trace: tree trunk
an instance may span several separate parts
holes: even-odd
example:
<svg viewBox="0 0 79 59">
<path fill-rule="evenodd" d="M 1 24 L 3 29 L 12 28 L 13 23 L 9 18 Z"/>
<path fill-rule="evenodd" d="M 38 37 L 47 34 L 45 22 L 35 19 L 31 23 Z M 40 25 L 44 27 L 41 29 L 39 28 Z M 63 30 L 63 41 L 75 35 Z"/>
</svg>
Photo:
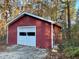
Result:
<svg viewBox="0 0 79 59">
<path fill-rule="evenodd" d="M 71 39 L 71 25 L 70 14 L 70 8 L 69 1 L 67 0 L 67 7 L 68 15 L 67 13 L 68 17 L 68 39 Z"/>
</svg>

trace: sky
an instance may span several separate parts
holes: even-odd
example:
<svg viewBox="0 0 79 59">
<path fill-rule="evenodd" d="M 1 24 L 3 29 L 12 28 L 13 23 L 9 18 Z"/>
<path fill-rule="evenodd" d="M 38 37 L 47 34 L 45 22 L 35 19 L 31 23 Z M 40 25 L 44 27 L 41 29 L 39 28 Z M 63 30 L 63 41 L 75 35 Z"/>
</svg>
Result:
<svg viewBox="0 0 79 59">
<path fill-rule="evenodd" d="M 76 7 L 78 10 L 79 6 L 79 0 L 77 0 L 76 3 Z"/>
</svg>

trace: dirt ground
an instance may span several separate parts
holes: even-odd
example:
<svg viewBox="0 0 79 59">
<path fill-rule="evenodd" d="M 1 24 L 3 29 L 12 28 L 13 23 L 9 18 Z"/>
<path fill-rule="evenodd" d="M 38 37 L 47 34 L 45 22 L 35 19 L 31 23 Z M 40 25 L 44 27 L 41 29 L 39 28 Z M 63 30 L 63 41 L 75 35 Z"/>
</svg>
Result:
<svg viewBox="0 0 79 59">
<path fill-rule="evenodd" d="M 26 46 L 17 45 L 9 46 L 1 45 L 0 52 L 0 59 L 43 59 L 47 54 L 46 49 L 39 49 L 34 47 Z"/>
<path fill-rule="evenodd" d="M 46 49 L 42 49 L 29 46 L 15 45 L 13 45 L 9 46 L 4 43 L 5 42 L 0 42 L 0 59 L 59 59 L 59 56 L 60 55 L 62 55 L 57 53 L 51 53 L 50 55 L 50 51 Z M 60 59 L 64 59 L 62 58 L 60 58 Z"/>
</svg>

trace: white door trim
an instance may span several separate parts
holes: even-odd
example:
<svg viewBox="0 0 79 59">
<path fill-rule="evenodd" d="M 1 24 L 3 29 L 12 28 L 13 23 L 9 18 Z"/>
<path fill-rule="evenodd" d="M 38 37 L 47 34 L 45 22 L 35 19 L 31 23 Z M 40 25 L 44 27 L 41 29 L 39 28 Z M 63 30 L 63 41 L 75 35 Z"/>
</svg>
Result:
<svg viewBox="0 0 79 59">
<path fill-rule="evenodd" d="M 51 47 L 54 48 L 53 36 L 53 24 L 51 24 Z"/>
<path fill-rule="evenodd" d="M 16 28 L 25 27 L 35 27 L 36 29 L 36 26 L 19 26 Z"/>
</svg>

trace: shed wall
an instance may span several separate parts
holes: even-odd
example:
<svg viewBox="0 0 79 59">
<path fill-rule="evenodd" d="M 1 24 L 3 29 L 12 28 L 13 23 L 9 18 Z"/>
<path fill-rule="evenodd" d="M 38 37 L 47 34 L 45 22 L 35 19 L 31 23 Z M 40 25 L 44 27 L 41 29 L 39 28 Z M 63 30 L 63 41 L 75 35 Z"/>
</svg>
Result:
<svg viewBox="0 0 79 59">
<path fill-rule="evenodd" d="M 30 16 L 24 16 L 20 18 L 18 18 L 20 19 L 12 23 L 8 26 L 8 44 L 10 45 L 17 44 L 17 27 L 20 26 L 36 26 L 36 47 L 41 48 L 51 48 L 51 24 L 49 23 L 36 18 L 34 18 Z"/>
</svg>

